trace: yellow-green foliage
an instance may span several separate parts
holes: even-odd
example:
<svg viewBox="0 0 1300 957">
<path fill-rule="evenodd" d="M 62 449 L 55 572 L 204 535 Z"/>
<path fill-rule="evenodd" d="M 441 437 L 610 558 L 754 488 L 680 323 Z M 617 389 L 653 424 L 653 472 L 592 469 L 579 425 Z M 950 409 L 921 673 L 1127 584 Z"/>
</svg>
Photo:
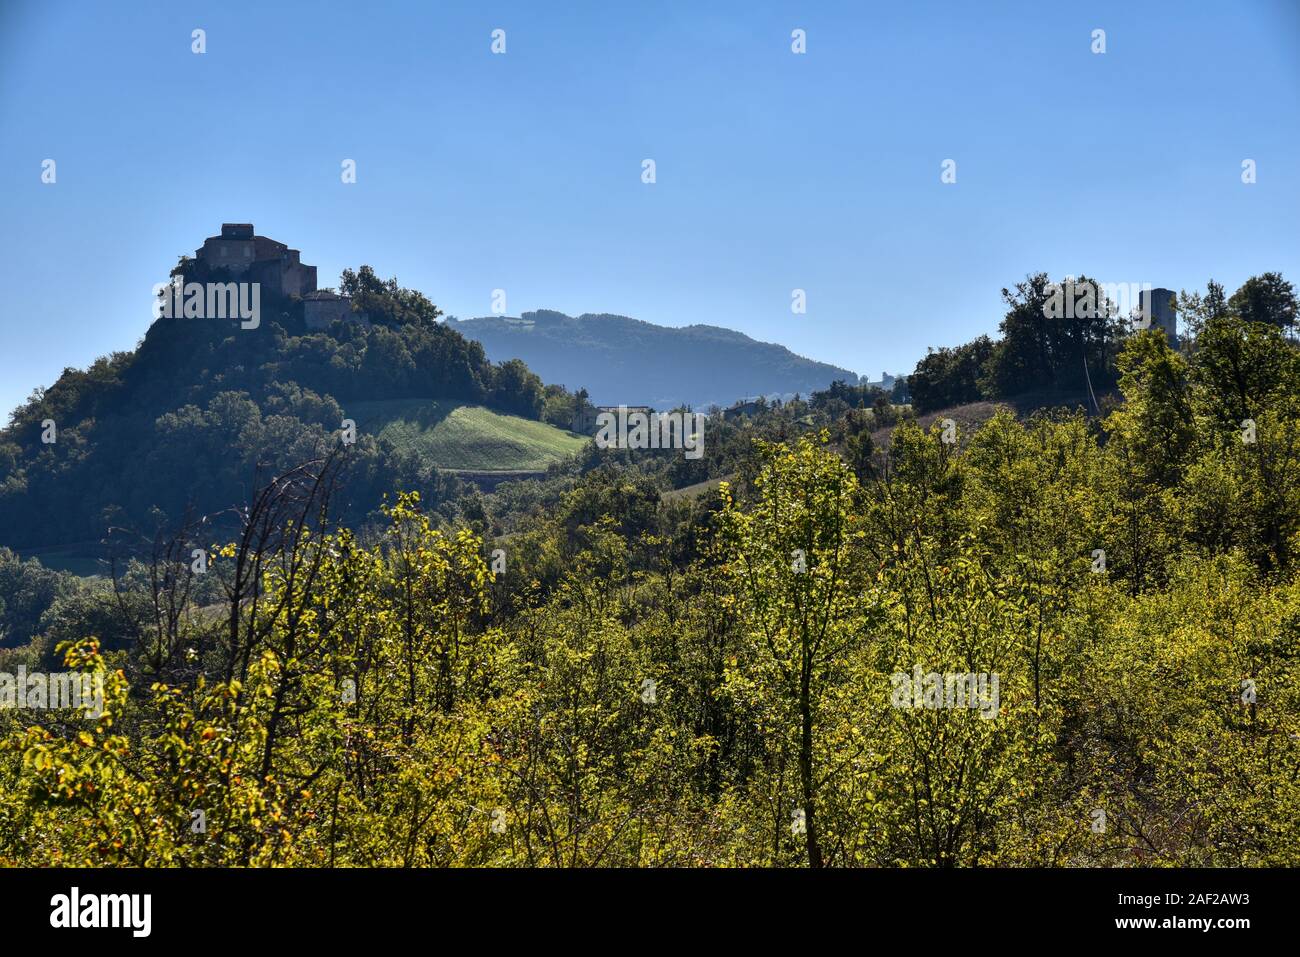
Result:
<svg viewBox="0 0 1300 957">
<path fill-rule="evenodd" d="M 688 524 L 646 535 L 627 531 L 630 512 L 539 523 L 509 543 L 505 575 L 489 570 L 492 543 L 433 525 L 413 495 L 389 507 L 385 532 L 362 543 L 346 530 L 292 534 L 261 568 L 256 602 L 245 592 L 231 610 L 190 617 L 178 640 L 194 653 L 168 656 L 161 637 L 143 643 L 170 665 L 155 674 L 142 652 L 102 654 L 92 638 L 66 647 L 66 667 L 103 677 L 106 711 L 97 721 L 54 710 L 0 712 L 0 864 L 386 866 L 739 866 L 1300 865 L 1300 588 L 1294 565 L 1300 527 L 1299 379 L 1291 348 L 1275 336 L 1223 326 L 1186 360 L 1154 336 L 1136 336 L 1120 361 L 1127 401 L 1098 429 L 1081 415 L 1044 416 L 1023 424 L 1004 412 L 955 443 L 905 422 L 862 482 L 822 434 L 756 449 L 753 467 Z M 997 676 L 992 707 L 909 707 L 899 679 L 919 673 Z M 1226 373 L 1244 349 L 1263 372 L 1236 379 Z M 234 545 L 216 556 L 214 574 L 240 560 Z M 1241 418 L 1254 420 L 1256 442 L 1242 441 Z"/>
</svg>

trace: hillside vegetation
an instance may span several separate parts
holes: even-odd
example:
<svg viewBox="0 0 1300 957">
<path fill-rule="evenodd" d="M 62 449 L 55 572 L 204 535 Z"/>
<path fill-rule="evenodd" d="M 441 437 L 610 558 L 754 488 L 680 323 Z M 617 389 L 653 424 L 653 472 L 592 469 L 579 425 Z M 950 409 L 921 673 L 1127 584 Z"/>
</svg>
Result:
<svg viewBox="0 0 1300 957">
<path fill-rule="evenodd" d="M 369 266 L 343 272 L 341 287 L 371 319 L 372 327 L 337 322 L 328 330 L 306 329 L 299 300 L 266 299 L 259 327 L 245 330 L 233 320 L 156 319 L 136 349 L 101 358 L 84 370 L 68 369 L 49 389 L 37 390 L 0 433 L 0 545 L 44 550 L 101 539 L 110 527 L 148 542 L 161 524 L 191 517 L 221 524 L 257 481 L 325 455 L 341 443 L 345 404 L 422 399 L 431 395 L 484 410 L 463 414 L 427 441 L 394 442 L 362 427 L 349 457 L 344 518 L 358 525 L 375 516 L 384 496 L 402 488 L 420 492 L 428 507 L 450 507 L 462 490 L 456 480 L 438 471 L 432 449 L 452 460 L 466 460 L 477 437 L 488 438 L 481 461 L 546 464 L 575 444 L 539 420 L 549 406 L 563 419 L 572 407 L 562 389 L 548 388 L 519 361 L 491 364 L 478 346 L 439 321 L 440 311 L 421 293 L 378 278 Z M 226 278 L 186 258 L 176 269 L 195 282 Z"/>
<path fill-rule="evenodd" d="M 417 457 L 421 466 L 452 470 L 499 471 L 543 470 L 577 452 L 589 439 L 545 423 L 496 412 L 483 406 L 447 400 L 398 399 L 348 403 L 347 411 L 367 433 L 391 444 L 394 449 Z"/>
<path fill-rule="evenodd" d="M 1038 272 L 1001 291 L 1007 310 L 999 325 L 1000 337 L 995 340 L 984 334 L 960 346 L 931 349 L 907 379 L 906 388 L 919 414 L 987 399 L 1015 400 L 1018 405 L 1085 404 L 1099 413 L 1105 397 L 1115 389 L 1120 373 L 1117 362 L 1133 317 L 1120 314 L 1119 304 L 1108 301 L 1103 285 L 1085 276 L 1050 282 L 1046 273 Z M 1176 297 L 1177 314 L 1184 333 L 1194 341 L 1212 321 L 1230 316 L 1294 332 L 1298 304 L 1293 285 L 1274 271 L 1249 278 L 1231 297 L 1211 278 L 1204 292 L 1182 293 Z M 1059 315 L 1066 299 L 1070 299 L 1070 319 Z"/>
<path fill-rule="evenodd" d="M 870 437 L 894 412 L 878 393 L 846 387 L 719 425 L 703 460 L 583 447 L 574 471 L 492 496 L 469 497 L 453 522 L 406 494 L 386 506 L 382 531 L 363 536 L 331 519 L 336 475 L 350 451 L 251 491 L 238 535 L 213 542 L 210 568 L 195 574 L 186 548 L 162 550 L 109 584 L 77 583 L 0 553 L 8 626 L 32 639 L 0 653 L 0 670 L 67 667 L 103 680 L 105 712 L 92 720 L 61 710 L 0 711 L 0 864 L 342 866 L 1297 866 L 1300 844 L 1300 355 L 1278 327 L 1232 315 L 1211 319 L 1182 354 L 1155 331 L 1124 337 L 1115 362 L 1122 403 L 1101 418 L 1055 408 L 1020 419 L 1004 407 L 976 425 L 896 421 L 885 448 Z M 712 493 L 664 497 L 665 481 L 682 490 L 728 474 Z M 504 509 L 515 516 L 508 538 L 484 537 Z"/>
</svg>

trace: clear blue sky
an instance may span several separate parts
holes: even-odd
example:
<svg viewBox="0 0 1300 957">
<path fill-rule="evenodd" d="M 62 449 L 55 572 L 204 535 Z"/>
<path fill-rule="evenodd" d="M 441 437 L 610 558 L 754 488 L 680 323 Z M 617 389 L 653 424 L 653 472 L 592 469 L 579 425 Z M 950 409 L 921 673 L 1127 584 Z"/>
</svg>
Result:
<svg viewBox="0 0 1300 957">
<path fill-rule="evenodd" d="M 68 367 L 135 344 L 150 323 L 150 287 L 224 221 L 253 221 L 259 232 L 299 248 L 329 286 L 343 267 L 370 263 L 462 318 L 489 313 L 492 289 L 506 289 L 508 311 L 614 312 L 668 325 L 713 322 L 861 372 L 909 371 L 925 350 L 996 330 L 1001 290 L 1034 269 L 1188 289 L 1214 276 L 1232 289 L 1251 274 L 1275 269 L 1300 282 L 1300 3 L 1286 2 L 766 3 L 451 3 L 73 3 L 0 0 L 0 261 L 4 279 L 0 403 L 6 411 Z M 808 314 L 790 314 L 793 288 L 807 289 Z M 807 30 L 808 54 L 791 54 L 790 31 Z M 957 184 L 940 184 L 940 163 L 957 160 Z M 1240 183 L 1244 158 L 1257 160 L 1258 184 Z M 490 53 L 492 29 L 506 29 L 507 54 Z M 43 159 L 57 160 L 57 184 L 40 183 Z M 358 183 L 339 182 L 344 158 L 357 161 Z M 192 29 L 207 30 L 207 53 L 191 53 Z M 1106 30 L 1107 53 L 1090 53 L 1092 29 Z M 641 183 L 642 159 L 656 160 L 658 183 Z"/>
</svg>

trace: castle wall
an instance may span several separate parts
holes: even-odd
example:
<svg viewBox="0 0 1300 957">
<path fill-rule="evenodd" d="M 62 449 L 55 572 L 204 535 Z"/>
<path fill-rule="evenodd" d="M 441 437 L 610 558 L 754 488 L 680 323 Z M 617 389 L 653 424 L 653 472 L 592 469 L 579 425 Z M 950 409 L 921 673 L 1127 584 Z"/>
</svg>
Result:
<svg viewBox="0 0 1300 957">
<path fill-rule="evenodd" d="M 284 291 L 286 295 L 302 296 L 317 290 L 317 270 L 315 266 L 310 266 L 299 263 L 294 263 L 286 269 L 283 280 Z"/>
<path fill-rule="evenodd" d="M 332 298 L 308 299 L 303 300 L 304 320 L 307 328 L 316 330 L 328 328 L 333 321 L 349 321 L 358 323 L 368 328 L 371 324 L 367 316 L 363 313 L 352 312 L 350 299 L 336 296 Z"/>
<path fill-rule="evenodd" d="M 237 239 L 208 238 L 202 248 L 196 251 L 196 255 L 207 265 L 214 268 L 225 268 L 234 273 L 241 273 L 250 268 L 256 259 L 255 244 L 253 240 Z"/>
</svg>

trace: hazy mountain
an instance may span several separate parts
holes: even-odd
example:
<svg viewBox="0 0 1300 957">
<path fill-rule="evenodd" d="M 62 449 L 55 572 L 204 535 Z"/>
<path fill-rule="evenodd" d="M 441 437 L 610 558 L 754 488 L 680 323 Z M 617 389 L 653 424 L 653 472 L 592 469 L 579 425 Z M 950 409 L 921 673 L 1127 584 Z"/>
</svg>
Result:
<svg viewBox="0 0 1300 957">
<path fill-rule="evenodd" d="M 520 358 L 546 382 L 559 383 L 573 390 L 584 386 L 595 404 L 645 404 L 662 408 L 684 403 L 699 407 L 715 403 L 724 407 L 742 398 L 766 395 L 808 394 L 841 379 L 856 384 L 858 375 L 849 370 L 802 357 L 777 344 L 760 342 L 738 332 L 710 325 L 666 327 L 622 316 L 585 314 L 575 318 L 549 310 L 538 310 L 519 317 L 487 317 L 447 322 L 465 337 L 479 341 L 492 361 Z"/>
</svg>

